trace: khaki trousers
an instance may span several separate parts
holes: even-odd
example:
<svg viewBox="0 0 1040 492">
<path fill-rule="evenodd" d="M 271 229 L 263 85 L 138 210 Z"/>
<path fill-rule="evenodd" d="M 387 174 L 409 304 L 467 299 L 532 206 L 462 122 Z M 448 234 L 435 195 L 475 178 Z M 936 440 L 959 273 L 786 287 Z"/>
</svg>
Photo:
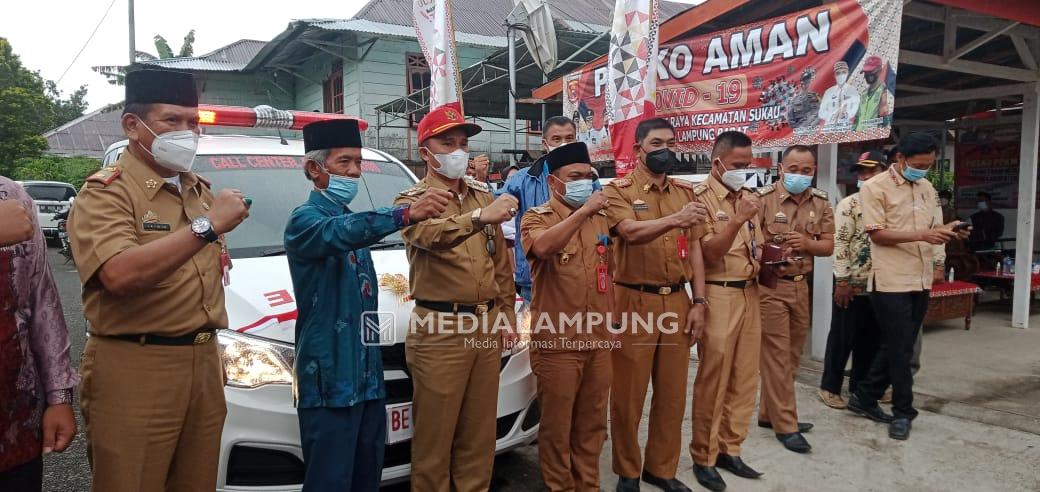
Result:
<svg viewBox="0 0 1040 492">
<path fill-rule="evenodd" d="M 94 336 L 87 340 L 81 363 L 81 408 L 86 426 L 88 458 L 92 469 L 92 490 L 98 492 L 204 491 L 211 492 L 216 488 L 220 441 L 226 413 L 223 373 L 218 346 L 215 340 L 201 345 L 181 346 L 141 345 L 137 343 Z"/>
<path fill-rule="evenodd" d="M 446 333 L 430 333 L 423 328 L 411 329 L 406 340 L 406 358 L 413 381 L 413 408 L 414 430 L 412 441 L 411 490 L 419 492 L 442 492 L 451 491 L 472 492 L 489 490 L 495 451 L 497 406 L 501 354 L 500 335 L 480 328 L 469 334 L 457 333 L 463 330 L 473 330 L 474 320 L 462 320 L 462 330 L 457 329 L 459 323 L 447 322 L 440 325 Z M 416 306 L 413 314 L 421 319 L 431 311 Z"/>
<path fill-rule="evenodd" d="M 600 350 L 559 352 L 531 350 L 531 366 L 537 378 L 537 392 L 542 416 L 538 434 L 540 467 L 545 485 L 549 491 L 600 491 L 599 459 L 607 434 L 607 407 L 611 378 L 611 363 L 610 350 Z"/>
<path fill-rule="evenodd" d="M 708 301 L 707 324 L 704 334 L 697 344 L 699 359 L 693 392 L 692 418 L 693 435 L 690 450 L 694 463 L 704 466 L 714 466 L 719 452 L 732 456 L 740 456 L 742 442 L 746 439 L 751 416 L 755 405 L 755 393 L 758 379 L 761 336 L 758 287 L 754 285 L 741 289 L 707 284 L 706 297 Z"/>
<path fill-rule="evenodd" d="M 621 313 L 624 330 L 620 337 L 621 348 L 612 351 L 613 378 L 610 402 L 610 422 L 614 473 L 623 477 L 638 478 L 643 470 L 661 478 L 675 478 L 682 445 L 682 423 L 685 410 L 688 372 L 690 360 L 690 339 L 683 331 L 692 302 L 685 291 L 664 295 L 642 292 L 617 285 L 615 292 L 617 311 Z M 644 460 L 641 455 L 638 433 L 648 386 L 652 381 L 653 391 L 649 419 L 649 428 Z"/>
<path fill-rule="evenodd" d="M 799 431 L 794 382 L 810 326 L 810 306 L 808 282 L 804 280 L 796 282 L 780 279 L 776 289 L 761 288 L 762 343 L 760 368 L 762 384 L 759 421 L 772 422 L 774 433 L 787 434 Z"/>
</svg>

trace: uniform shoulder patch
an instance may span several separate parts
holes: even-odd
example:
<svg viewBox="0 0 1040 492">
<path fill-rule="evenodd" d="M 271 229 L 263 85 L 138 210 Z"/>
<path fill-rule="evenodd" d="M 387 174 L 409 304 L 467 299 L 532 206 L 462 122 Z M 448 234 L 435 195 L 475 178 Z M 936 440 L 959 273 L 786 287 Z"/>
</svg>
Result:
<svg viewBox="0 0 1040 492">
<path fill-rule="evenodd" d="M 817 188 L 813 188 L 812 191 L 812 195 L 814 196 L 825 200 L 828 199 L 828 193 L 823 190 Z"/>
<path fill-rule="evenodd" d="M 529 210 L 537 214 L 548 214 L 552 212 L 551 206 L 546 205 L 542 205 L 538 206 L 532 207 Z"/>
<path fill-rule="evenodd" d="M 87 178 L 86 179 L 87 182 L 94 182 L 99 183 L 103 186 L 107 186 L 116 180 L 121 174 L 121 169 L 114 166 L 107 166 L 96 172 Z"/>
<path fill-rule="evenodd" d="M 487 193 L 491 193 L 491 191 L 487 185 L 487 184 L 476 180 L 471 177 L 466 176 L 465 181 L 468 186 L 477 190 Z"/>
<path fill-rule="evenodd" d="M 708 190 L 708 185 L 704 184 L 699 184 L 701 185 L 697 185 L 694 189 L 694 194 L 699 196 Z"/>
<path fill-rule="evenodd" d="M 405 190 L 399 193 L 398 197 L 417 197 L 421 195 L 425 192 L 428 187 L 426 184 L 420 182 Z"/>
<path fill-rule="evenodd" d="M 694 186 L 692 182 L 683 179 L 677 178 L 669 178 L 672 184 L 685 189 L 689 190 L 693 190 Z"/>
<path fill-rule="evenodd" d="M 767 195 L 771 193 L 776 189 L 774 185 L 766 185 L 768 186 L 761 187 L 755 190 L 755 194 L 759 196 L 763 196 Z"/>
<path fill-rule="evenodd" d="M 624 188 L 628 187 L 632 185 L 632 179 L 625 177 L 623 178 L 618 178 L 610 181 L 608 184 L 614 186 L 618 188 Z"/>
</svg>

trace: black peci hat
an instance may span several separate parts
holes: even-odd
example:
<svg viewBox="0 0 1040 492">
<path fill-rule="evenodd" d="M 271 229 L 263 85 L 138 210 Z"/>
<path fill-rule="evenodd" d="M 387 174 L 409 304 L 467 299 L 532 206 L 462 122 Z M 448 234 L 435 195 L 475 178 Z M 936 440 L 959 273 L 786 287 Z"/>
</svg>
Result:
<svg viewBox="0 0 1040 492">
<path fill-rule="evenodd" d="M 857 172 L 858 169 L 863 168 L 876 168 L 887 169 L 889 165 L 883 153 L 877 150 L 872 150 L 862 153 L 856 162 L 852 167 L 853 172 Z"/>
<path fill-rule="evenodd" d="M 304 146 L 306 152 L 317 150 L 348 147 L 359 148 L 363 147 L 358 121 L 353 119 L 333 119 L 311 123 L 303 127 Z"/>
<path fill-rule="evenodd" d="M 199 103 L 199 96 L 193 74 L 187 72 L 164 70 L 145 69 L 131 72 L 125 76 L 125 104 L 169 104 L 188 107 L 197 107 Z"/>
<path fill-rule="evenodd" d="M 588 151 L 587 145 L 583 142 L 573 142 L 561 146 L 548 153 L 545 157 L 545 161 L 548 166 L 548 171 L 552 172 L 564 166 L 571 164 L 580 163 L 591 164 L 591 160 Z"/>
</svg>

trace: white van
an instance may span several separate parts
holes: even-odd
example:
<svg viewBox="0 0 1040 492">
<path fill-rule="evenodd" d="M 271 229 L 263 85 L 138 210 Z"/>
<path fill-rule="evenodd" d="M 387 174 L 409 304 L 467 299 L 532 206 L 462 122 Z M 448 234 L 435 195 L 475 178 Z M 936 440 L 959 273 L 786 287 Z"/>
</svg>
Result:
<svg viewBox="0 0 1040 492">
<path fill-rule="evenodd" d="M 52 181 L 17 181 L 35 202 L 38 222 L 47 240 L 58 240 L 58 221 L 53 218 L 55 214 L 68 210 L 77 193 L 77 191 L 73 185 L 68 183 Z"/>
<path fill-rule="evenodd" d="M 228 381 L 225 389 L 228 411 L 222 437 L 217 490 L 222 491 L 296 491 L 302 488 L 303 465 L 297 418 L 290 385 L 294 358 L 293 347 L 297 307 L 283 246 L 283 232 L 291 210 L 305 201 L 312 186 L 302 173 L 304 148 L 302 141 L 275 137 L 202 135 L 193 170 L 212 182 L 213 189 L 236 188 L 252 199 L 249 219 L 226 236 L 234 266 L 225 295 L 230 329 L 217 333 Z M 371 247 L 374 266 L 380 280 L 379 311 L 396 313 L 397 326 L 382 349 L 388 418 L 388 434 L 383 475 L 384 484 L 407 479 L 410 473 L 411 402 L 412 384 L 405 361 L 403 341 L 413 303 L 391 285 L 407 285 L 408 265 L 400 235 L 396 233 Z M 540 414 L 535 397 L 535 378 L 530 368 L 528 348 L 523 347 L 502 354 L 498 408 L 496 452 L 503 452 L 532 442 L 536 438 Z M 359 192 L 350 207 L 357 212 L 391 205 L 397 193 L 412 186 L 417 180 L 413 173 L 395 158 L 377 149 L 363 149 L 364 168 Z M 103 162 L 107 165 L 115 162 L 127 144 L 125 140 L 109 147 Z M 209 105 L 199 111 L 214 111 L 219 122 L 222 108 Z M 386 275 L 395 276 L 397 282 L 384 282 Z M 311 113 L 313 119 L 324 115 Z"/>
</svg>

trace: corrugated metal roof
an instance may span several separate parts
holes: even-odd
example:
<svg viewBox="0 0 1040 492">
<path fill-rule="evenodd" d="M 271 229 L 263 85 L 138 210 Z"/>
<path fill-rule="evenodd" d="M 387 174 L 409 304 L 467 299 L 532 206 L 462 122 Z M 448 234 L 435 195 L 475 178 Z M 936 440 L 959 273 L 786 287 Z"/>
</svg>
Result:
<svg viewBox="0 0 1040 492">
<path fill-rule="evenodd" d="M 457 32 L 499 37 L 506 36 L 505 19 L 514 7 L 513 0 L 452 0 L 453 20 Z M 557 21 L 568 21 L 567 24 L 575 26 L 577 30 L 585 32 L 602 32 L 607 29 L 594 30 L 611 25 L 615 0 L 548 0 L 550 11 Z M 412 0 L 372 0 L 353 17 L 356 19 L 411 27 Z M 661 17 L 667 19 L 693 5 L 666 1 L 660 1 Z"/>
<path fill-rule="evenodd" d="M 206 54 L 196 57 L 181 57 L 139 62 L 139 63 L 167 68 L 198 71 L 239 71 L 246 67 L 250 60 L 267 44 L 263 41 L 243 39 Z"/>
<path fill-rule="evenodd" d="M 71 121 L 42 135 L 48 142 L 47 154 L 66 156 L 84 156 L 101 159 L 109 145 L 126 138 L 121 125 L 122 109 L 122 103 L 108 106 Z"/>
<path fill-rule="evenodd" d="M 327 19 L 323 20 L 307 20 L 311 26 L 321 29 L 333 31 L 343 31 L 362 32 L 372 34 L 378 34 L 408 38 L 416 38 L 415 28 L 411 25 L 400 25 L 361 19 L 340 20 Z M 489 36 L 456 31 L 456 42 L 466 44 L 496 47 L 503 47 L 507 46 L 506 36 Z"/>
</svg>

